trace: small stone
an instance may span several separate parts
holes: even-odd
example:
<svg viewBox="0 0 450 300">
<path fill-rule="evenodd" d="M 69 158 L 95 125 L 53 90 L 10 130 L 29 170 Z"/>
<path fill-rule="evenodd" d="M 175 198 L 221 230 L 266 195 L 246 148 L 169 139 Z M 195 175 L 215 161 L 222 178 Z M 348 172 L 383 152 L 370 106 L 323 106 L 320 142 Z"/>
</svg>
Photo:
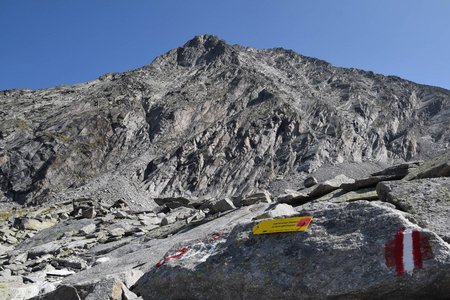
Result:
<svg viewBox="0 0 450 300">
<path fill-rule="evenodd" d="M 71 214 L 73 216 L 80 218 L 93 218 L 97 215 L 96 210 L 94 205 L 94 201 L 90 199 L 78 199 L 73 202 L 73 210 Z"/>
<path fill-rule="evenodd" d="M 88 244 L 94 243 L 97 240 L 94 238 L 92 239 L 87 239 L 79 240 L 68 243 L 65 247 L 65 249 L 66 249 L 85 248 Z"/>
<path fill-rule="evenodd" d="M 102 222 L 106 222 L 104 223 L 110 222 L 115 219 L 115 215 L 113 214 L 107 214 L 107 215 L 101 218 Z"/>
<path fill-rule="evenodd" d="M 119 237 L 124 235 L 125 233 L 125 229 L 121 228 L 114 228 L 109 230 L 108 231 L 109 235 L 113 237 Z"/>
<path fill-rule="evenodd" d="M 28 258 L 34 259 L 33 258 L 47 254 L 55 254 L 60 252 L 61 246 L 60 244 L 54 242 L 51 242 L 44 244 L 30 249 L 28 253 Z"/>
<path fill-rule="evenodd" d="M 105 263 L 111 260 L 110 257 L 101 257 L 99 258 L 98 258 L 95 260 L 95 264 L 100 264 Z"/>
<path fill-rule="evenodd" d="M 283 203 L 278 204 L 273 208 L 269 208 L 265 213 L 261 215 L 256 217 L 255 219 L 272 218 L 285 217 L 292 216 L 298 214 L 298 212 L 290 205 Z"/>
<path fill-rule="evenodd" d="M 69 215 L 65 212 L 58 214 L 58 216 L 61 220 L 65 220 L 69 219 Z"/>
<path fill-rule="evenodd" d="M 125 209 L 129 207 L 128 203 L 124 200 L 122 199 L 118 199 L 120 200 L 115 201 L 113 205 L 109 208 L 124 209 Z"/>
<path fill-rule="evenodd" d="M 170 224 L 175 223 L 177 219 L 175 215 L 170 215 L 165 217 L 164 217 L 161 222 L 161 226 L 169 225 Z"/>
<path fill-rule="evenodd" d="M 184 220 L 195 214 L 197 211 L 194 209 L 186 207 L 178 207 L 180 208 L 173 209 L 170 213 L 169 215 L 171 216 L 175 216 L 176 218 L 176 220 Z"/>
<path fill-rule="evenodd" d="M 24 253 L 22 253 L 18 255 L 14 258 L 14 262 L 21 263 L 25 263 L 27 259 L 28 255 L 28 253 L 26 252 Z"/>
<path fill-rule="evenodd" d="M 141 225 L 146 225 L 144 226 L 153 225 L 160 225 L 161 223 L 161 218 L 157 217 L 144 216 L 139 218 L 141 221 L 140 220 Z"/>
<path fill-rule="evenodd" d="M 259 202 L 267 203 L 271 203 L 272 202 L 270 193 L 269 192 L 264 190 L 265 191 L 258 192 L 251 195 L 245 198 L 241 201 L 241 205 L 243 206 L 247 206 L 255 204 Z"/>
<path fill-rule="evenodd" d="M 81 228 L 79 232 L 84 235 L 88 235 L 94 233 L 96 229 L 96 225 L 93 223 L 90 224 L 85 226 Z"/>
<path fill-rule="evenodd" d="M 199 221 L 205 218 L 206 216 L 205 212 L 203 210 L 199 210 L 199 211 L 194 214 L 194 215 L 190 217 L 186 220 L 188 224 L 189 223 L 190 223 L 194 221 Z"/>
<path fill-rule="evenodd" d="M 355 180 L 344 175 L 345 174 L 341 174 L 329 180 L 323 182 L 314 187 L 309 196 L 313 198 L 315 197 L 319 197 L 338 189 L 344 184 L 350 184 L 355 182 Z"/>
<path fill-rule="evenodd" d="M 4 268 L 8 269 L 13 273 L 11 274 L 16 274 L 20 271 L 24 270 L 25 268 L 25 266 L 21 264 L 11 264 L 3 266 Z"/>
<path fill-rule="evenodd" d="M 36 219 L 20 218 L 16 218 L 16 219 L 13 226 L 16 228 L 23 229 L 39 231 L 49 228 L 55 225 L 57 221 L 50 220 L 40 221 Z"/>
<path fill-rule="evenodd" d="M 46 271 L 35 271 L 37 272 L 33 272 L 25 276 L 23 276 L 24 282 L 27 282 L 36 283 L 45 281 L 46 277 Z"/>
<path fill-rule="evenodd" d="M 312 176 L 308 177 L 304 180 L 304 186 L 307 188 L 311 187 L 317 184 L 318 184 L 318 182 L 316 178 Z"/>
<path fill-rule="evenodd" d="M 122 211 L 117 211 L 115 214 L 116 217 L 119 218 L 127 218 L 128 216 L 128 214 L 126 212 Z"/>
<path fill-rule="evenodd" d="M 85 269 L 87 266 L 87 262 L 84 260 L 78 257 L 72 257 L 68 258 L 58 258 L 53 261 L 60 266 L 62 266 L 67 267 L 73 269 Z"/>
<path fill-rule="evenodd" d="M 212 199 L 208 200 L 200 206 L 201 211 L 202 210 L 208 210 L 210 214 L 214 214 L 216 213 L 228 211 L 236 208 L 232 201 L 228 198 L 223 198 L 225 199 L 218 200 Z"/>
<path fill-rule="evenodd" d="M 308 193 L 306 193 L 302 191 L 298 191 L 287 189 L 286 189 L 283 194 L 279 195 L 276 200 L 277 202 L 282 203 L 293 203 L 297 200 L 295 199 L 308 199 Z"/>
<path fill-rule="evenodd" d="M 49 271 L 46 273 L 49 277 L 50 276 L 67 277 L 68 276 L 76 273 L 74 272 L 64 268 L 64 269 Z"/>
<path fill-rule="evenodd" d="M 18 243 L 18 239 L 12 236 L 8 235 L 7 237 L 6 235 L 6 242 L 9 244 L 13 245 Z"/>
</svg>

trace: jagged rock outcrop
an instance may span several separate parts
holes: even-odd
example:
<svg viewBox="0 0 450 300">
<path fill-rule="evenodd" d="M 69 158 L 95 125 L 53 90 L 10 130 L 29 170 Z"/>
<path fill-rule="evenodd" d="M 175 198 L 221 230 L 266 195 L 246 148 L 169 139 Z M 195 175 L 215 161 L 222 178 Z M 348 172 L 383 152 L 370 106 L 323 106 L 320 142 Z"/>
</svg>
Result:
<svg viewBox="0 0 450 300">
<path fill-rule="evenodd" d="M 42 90 L 13 90 L 0 92 L 0 184 L 4 204 L 9 201 L 31 204 L 93 196 L 110 201 L 121 199 L 132 200 L 144 205 L 149 197 L 197 196 L 204 197 L 229 197 L 244 196 L 263 189 L 271 189 L 274 181 L 304 176 L 323 165 L 351 162 L 371 161 L 388 163 L 430 156 L 449 147 L 450 92 L 443 89 L 416 84 L 396 77 L 379 75 L 354 69 L 336 68 L 325 62 L 281 49 L 258 50 L 227 44 L 214 36 L 197 36 L 184 45 L 157 58 L 148 66 L 120 74 L 108 74 L 88 83 Z M 301 187 L 301 180 L 291 180 L 292 189 Z"/>
</svg>

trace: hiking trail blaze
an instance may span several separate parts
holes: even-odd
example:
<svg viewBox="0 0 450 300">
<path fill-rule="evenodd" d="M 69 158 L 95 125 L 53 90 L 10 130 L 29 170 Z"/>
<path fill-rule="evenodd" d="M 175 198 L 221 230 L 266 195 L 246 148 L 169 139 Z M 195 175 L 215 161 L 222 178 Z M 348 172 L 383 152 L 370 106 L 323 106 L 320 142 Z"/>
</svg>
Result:
<svg viewBox="0 0 450 300">
<path fill-rule="evenodd" d="M 422 269 L 424 260 L 433 258 L 432 250 L 427 236 L 417 230 L 401 228 L 397 232 L 393 240 L 386 242 L 385 247 L 385 255 L 386 265 L 390 267 L 395 267 L 398 276 L 402 276 L 406 273 L 411 275 L 415 269 Z"/>
</svg>

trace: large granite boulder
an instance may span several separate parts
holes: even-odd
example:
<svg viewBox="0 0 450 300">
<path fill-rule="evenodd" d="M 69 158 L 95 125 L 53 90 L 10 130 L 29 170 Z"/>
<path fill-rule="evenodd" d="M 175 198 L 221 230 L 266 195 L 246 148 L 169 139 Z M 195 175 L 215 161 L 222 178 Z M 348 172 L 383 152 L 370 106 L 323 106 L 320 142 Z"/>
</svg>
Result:
<svg viewBox="0 0 450 300">
<path fill-rule="evenodd" d="M 136 284 L 132 290 L 146 299 L 298 299 L 372 299 L 383 298 L 400 299 L 447 298 L 450 293 L 450 246 L 437 235 L 412 223 L 390 204 L 379 202 L 356 201 L 351 203 L 333 203 L 327 202 L 311 203 L 298 208 L 299 215 L 314 215 L 312 223 L 306 232 L 259 235 L 252 235 L 252 228 L 258 221 L 243 221 L 216 232 L 217 228 L 212 228 L 200 239 L 181 242 L 169 250 Z"/>
<path fill-rule="evenodd" d="M 407 181 L 400 181 L 382 182 L 377 185 L 377 191 L 381 200 L 394 204 L 397 208 L 402 210 L 411 214 L 422 227 L 432 230 L 439 235 L 450 244 L 450 178 L 445 177 L 443 178 L 437 178 L 423 179 L 406 182 Z"/>
</svg>

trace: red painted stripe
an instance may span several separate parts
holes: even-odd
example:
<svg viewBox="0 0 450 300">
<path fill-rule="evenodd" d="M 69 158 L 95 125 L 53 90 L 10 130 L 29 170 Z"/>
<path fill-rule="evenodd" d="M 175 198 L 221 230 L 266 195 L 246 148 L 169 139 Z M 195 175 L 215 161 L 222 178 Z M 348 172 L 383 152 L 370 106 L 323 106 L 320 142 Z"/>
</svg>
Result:
<svg viewBox="0 0 450 300">
<path fill-rule="evenodd" d="M 395 254 L 394 256 L 395 250 L 395 239 L 391 240 L 390 240 L 385 243 L 385 257 L 386 265 L 389 267 L 395 267 Z"/>
<path fill-rule="evenodd" d="M 403 258 L 403 246 L 404 228 L 402 228 L 396 233 L 395 240 L 394 253 L 396 270 L 398 275 L 403 275 L 404 273 Z"/>
<path fill-rule="evenodd" d="M 413 257 L 415 268 L 422 268 L 423 264 L 422 252 L 421 237 L 420 232 L 416 230 L 415 229 L 412 233 L 413 249 Z"/>
<path fill-rule="evenodd" d="M 161 267 L 163 265 L 171 259 L 178 259 L 182 257 L 189 249 L 190 248 L 185 247 L 180 249 L 179 249 L 175 252 L 178 253 L 170 256 L 168 256 L 159 261 L 156 265 L 157 268 Z"/>
<path fill-rule="evenodd" d="M 424 260 L 431 259 L 434 257 L 433 253 L 432 248 L 429 242 L 429 237 L 421 233 L 420 237 L 421 244 L 420 242 L 422 258 Z"/>
</svg>

